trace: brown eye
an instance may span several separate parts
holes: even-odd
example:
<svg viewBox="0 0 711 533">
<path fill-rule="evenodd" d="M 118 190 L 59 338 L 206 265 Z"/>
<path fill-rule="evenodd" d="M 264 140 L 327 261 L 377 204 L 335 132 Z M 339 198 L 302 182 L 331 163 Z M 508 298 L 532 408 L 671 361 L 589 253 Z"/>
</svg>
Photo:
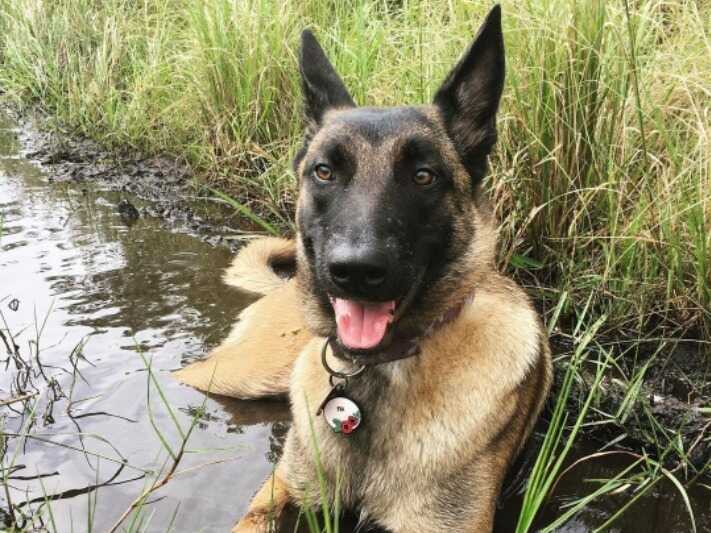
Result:
<svg viewBox="0 0 711 533">
<path fill-rule="evenodd" d="M 317 179 L 321 181 L 331 181 L 333 178 L 333 176 L 331 168 L 324 164 L 318 164 L 314 170 L 314 174 Z"/>
<path fill-rule="evenodd" d="M 416 173 L 413 180 L 417 185 L 422 186 L 428 186 L 435 182 L 435 177 L 433 173 L 426 169 L 419 169 Z"/>
</svg>

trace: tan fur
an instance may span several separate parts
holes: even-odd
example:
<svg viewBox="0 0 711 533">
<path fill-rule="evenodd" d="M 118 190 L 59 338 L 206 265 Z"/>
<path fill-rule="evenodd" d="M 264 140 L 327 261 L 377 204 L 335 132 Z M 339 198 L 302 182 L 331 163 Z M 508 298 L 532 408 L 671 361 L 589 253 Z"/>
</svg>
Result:
<svg viewBox="0 0 711 533">
<path fill-rule="evenodd" d="M 254 240 L 241 249 L 230 267 L 226 270 L 223 278 L 226 283 L 244 290 L 267 295 L 242 311 L 236 324 L 227 338 L 203 360 L 190 364 L 172 375 L 181 382 L 206 392 L 242 399 L 253 399 L 287 394 L 290 372 L 297 355 L 312 336 L 305 327 L 302 315 L 300 297 L 294 280 L 287 280 L 277 275 L 271 265 L 283 263 L 293 263 L 295 254 L 294 241 L 272 237 L 267 237 Z"/>
<path fill-rule="evenodd" d="M 251 505 L 249 513 L 234 529 L 240 532 L 265 531 L 259 518 L 290 501 L 309 505 L 319 499 L 310 423 L 314 424 L 321 462 L 333 498 L 337 471 L 341 479 L 341 502 L 367 509 L 368 517 L 394 532 L 491 531 L 496 500 L 505 472 L 533 427 L 551 382 L 551 361 L 545 331 L 523 290 L 496 272 L 484 262 L 471 275 L 474 291 L 456 321 L 443 326 L 423 342 L 421 356 L 373 367 L 357 380 L 362 386 L 364 416 L 371 431 L 362 430 L 347 438 L 333 433 L 322 418 L 315 416 L 316 409 L 331 388 L 319 358 L 324 339 L 313 338 L 298 356 L 291 379 L 290 392 L 294 420 L 279 467 L 281 500 L 266 508 L 258 497 Z M 495 234 L 482 217 L 478 244 L 471 245 L 470 258 L 491 248 Z M 369 383 L 382 382 L 385 394 L 370 394 Z M 331 358 L 332 365 L 345 364 Z"/>
<path fill-rule="evenodd" d="M 292 280 L 277 288 L 244 310 L 227 339 L 205 358 L 173 373 L 174 377 L 184 383 L 206 392 L 243 399 L 253 399 L 287 394 L 291 369 L 298 354 L 312 337 L 303 322 L 296 282 Z"/>
<path fill-rule="evenodd" d="M 293 260 L 295 254 L 294 241 L 275 237 L 267 237 L 254 240 L 241 249 L 230 267 L 226 269 L 223 279 L 226 284 L 251 292 L 263 295 L 273 291 L 284 284 L 286 280 L 276 274 L 273 268 L 268 267 L 270 263 L 286 260 Z"/>
<path fill-rule="evenodd" d="M 446 140 L 442 149 L 448 152 L 459 192 L 448 199 L 453 216 L 452 241 L 458 252 L 442 276 L 427 289 L 427 305 L 403 319 L 428 324 L 459 303 L 465 304 L 457 318 L 423 340 L 419 356 L 371 367 L 349 383 L 348 394 L 362 407 L 363 425 L 351 436 L 336 435 L 315 412 L 332 387 L 320 360 L 324 331 L 330 331 L 332 320 L 322 309 L 313 289 L 317 283 L 306 259 L 304 245 L 297 234 L 298 286 L 293 286 L 294 313 L 317 336 L 304 338 L 297 358 L 292 351 L 277 363 L 249 353 L 250 372 L 240 375 L 234 372 L 225 381 L 237 383 L 243 394 L 260 394 L 267 390 L 289 390 L 293 420 L 278 468 L 278 491 L 269 488 L 274 481 L 269 479 L 234 530 L 241 533 L 266 531 L 267 517 L 291 502 L 308 506 L 320 501 L 311 427 L 315 433 L 329 500 L 336 501 L 337 478 L 340 502 L 345 506 L 358 508 L 365 517 L 396 533 L 451 531 L 477 533 L 491 531 L 496 501 L 505 473 L 530 433 L 545 400 L 551 379 L 551 360 L 545 330 L 523 290 L 495 270 L 496 229 L 487 202 L 480 196 L 467 200 L 467 174 Z M 267 323 L 284 311 L 276 305 L 253 311 L 240 334 L 242 339 L 256 332 L 255 323 Z M 375 151 L 365 148 L 365 141 L 352 136 L 368 165 L 384 164 Z M 326 127 L 311 140 L 314 147 L 332 134 Z M 269 341 L 268 327 L 254 343 Z M 311 198 L 302 194 L 299 205 L 302 210 Z M 379 148 L 387 153 L 390 144 L 381 142 Z M 291 380 L 287 388 L 286 375 L 293 365 Z M 436 124 L 436 112 L 424 109 Z M 279 379 L 268 378 L 274 366 Z M 332 366 L 345 365 L 331 357 Z M 265 493 L 274 495 L 266 506 Z M 262 384 L 252 389 L 251 382 Z"/>
<path fill-rule="evenodd" d="M 289 281 L 245 309 L 239 316 L 239 320 L 226 340 L 209 354 L 208 358 L 190 365 L 172 374 L 180 381 L 203 391 L 244 399 L 253 399 L 262 397 L 287 394 L 291 367 L 299 352 L 312 337 L 303 323 L 295 281 Z"/>
<path fill-rule="evenodd" d="M 342 505 L 358 507 L 363 516 L 396 533 L 452 531 L 476 533 L 492 531 L 495 504 L 505 473 L 533 428 L 551 383 L 551 362 L 546 333 L 523 290 L 495 270 L 496 229 L 488 205 L 481 195 L 467 201 L 468 176 L 445 139 L 442 146 L 450 158 L 459 193 L 448 199 L 454 223 L 452 241 L 460 249 L 442 276 L 427 289 L 427 306 L 405 320 L 429 323 L 460 302 L 465 304 L 457 319 L 441 327 L 422 342 L 419 356 L 372 367 L 349 383 L 349 395 L 362 407 L 363 425 L 350 437 L 334 434 L 315 410 L 332 388 L 319 358 L 324 339 L 317 336 L 306 343 L 295 363 L 289 389 L 294 421 L 278 468 L 281 500 L 267 507 L 259 496 L 235 530 L 243 533 L 265 531 L 266 515 L 290 502 L 310 506 L 320 500 L 311 431 L 312 423 L 330 500 L 335 502 L 337 479 Z M 316 281 L 306 259 L 303 242 L 297 239 L 298 287 L 302 295 L 301 311 L 309 328 L 318 334 L 331 329 L 332 321 L 322 310 L 313 290 Z M 365 140 L 351 137 L 368 166 L 382 165 L 388 159 L 365 146 Z M 311 140 L 314 147 L 333 133 L 326 127 Z M 303 194 L 299 205 L 302 210 L 311 199 Z M 378 147 L 387 154 L 390 144 L 382 142 Z M 436 112 L 423 108 L 436 124 Z M 337 366 L 340 362 L 333 357 L 330 364 Z"/>
<path fill-rule="evenodd" d="M 253 499 L 252 506 L 255 510 L 254 512 L 248 512 L 243 518 L 238 525 L 233 528 L 233 533 L 239 533 L 243 531 L 268 531 L 270 522 L 275 520 L 282 512 L 289 499 L 289 489 L 282 477 L 282 473 L 277 469 L 272 476 L 260 489 Z"/>
</svg>

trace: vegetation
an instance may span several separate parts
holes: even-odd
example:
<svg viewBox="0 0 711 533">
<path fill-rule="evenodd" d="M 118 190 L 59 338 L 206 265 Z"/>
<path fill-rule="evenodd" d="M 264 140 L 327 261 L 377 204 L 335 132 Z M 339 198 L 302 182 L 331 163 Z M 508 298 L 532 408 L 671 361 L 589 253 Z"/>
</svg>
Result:
<svg viewBox="0 0 711 533">
<path fill-rule="evenodd" d="M 610 326 L 637 329 L 663 325 L 677 330 L 709 331 L 711 324 L 711 205 L 708 102 L 711 59 L 708 40 L 711 6 L 694 0 L 590 2 L 520 0 L 503 5 L 509 72 L 500 121 L 500 142 L 493 160 L 491 188 L 503 226 L 501 261 L 515 270 L 532 271 L 543 296 L 555 301 L 564 290 L 569 295 L 567 312 L 585 302 L 591 288 L 599 314 L 608 313 Z M 313 26 L 359 104 L 427 103 L 444 75 L 470 41 L 490 4 L 482 1 L 455 2 L 370 0 L 281 2 L 266 0 L 38 1 L 0 0 L 0 86 L 15 100 L 44 108 L 61 122 L 117 148 L 131 146 L 147 152 L 169 152 L 187 160 L 202 181 L 228 192 L 262 217 L 286 229 L 292 216 L 295 185 L 288 163 L 301 137 L 300 93 L 295 56 L 300 29 Z"/>
<path fill-rule="evenodd" d="M 28 467 L 19 461 L 27 461 L 28 443 L 39 442 L 66 449 L 84 456 L 89 464 L 95 463 L 97 474 L 96 484 L 73 490 L 77 498 L 87 495 L 87 516 L 79 519 L 78 529 L 90 533 L 95 530 L 95 513 L 99 489 L 122 483 L 114 481 L 126 468 L 140 474 L 131 481 L 145 480 L 144 488 L 121 514 L 107 531 L 111 533 L 118 531 L 138 533 L 150 530 L 152 516 L 147 507 L 149 497 L 178 476 L 197 467 L 178 469 L 186 453 L 200 453 L 187 448 L 191 435 L 204 413 L 205 402 L 195 410 L 187 426 L 179 421 L 175 408 L 171 406 L 152 368 L 152 360 L 145 356 L 137 343 L 137 350 L 145 366 L 147 377 L 146 410 L 161 454 L 166 456 L 161 469 L 151 470 L 131 464 L 109 440 L 100 435 L 82 432 L 76 420 L 82 416 L 73 412 L 73 406 L 83 400 L 73 398 L 76 381 L 85 379 L 78 367 L 88 362 L 83 354 L 85 339 L 72 350 L 68 357 L 68 369 L 41 364 L 39 343 L 50 309 L 41 326 L 35 323 L 35 354 L 23 355 L 1 311 L 0 320 L 6 327 L 0 330 L 0 338 L 7 349 L 8 359 L 17 370 L 14 374 L 9 399 L 0 401 L 0 491 L 3 496 L 0 508 L 0 530 L 13 533 L 38 531 L 60 533 L 61 529 L 56 525 L 52 504 L 66 496 L 64 492 L 50 493 L 41 480 L 54 475 L 30 471 L 30 475 L 17 477 L 12 476 Z M 54 422 L 54 416 L 70 419 L 76 426 L 80 447 L 63 442 L 62 437 L 69 434 L 43 431 Z M 151 391 L 157 392 L 158 404 L 168 415 L 177 437 L 172 439 L 166 430 L 159 426 L 151 406 Z M 26 499 L 15 499 L 10 495 L 18 490 L 14 484 L 19 480 L 27 481 L 38 480 L 42 490 L 42 496 L 31 497 L 31 491 L 26 492 Z M 113 475 L 99 482 L 99 468 L 102 463 L 115 467 Z M 57 369 L 71 376 L 69 388 L 65 391 L 55 376 Z M 101 454 L 90 450 L 89 442 L 107 444 L 110 454 Z M 172 531 L 177 508 L 170 523 L 159 525 L 167 531 Z M 95 415 L 109 415 L 98 411 Z M 214 461 L 203 466 L 220 462 Z"/>
<path fill-rule="evenodd" d="M 536 292 L 545 309 L 548 328 L 568 346 L 555 359 L 560 372 L 555 406 L 526 490 L 516 531 L 532 530 L 538 512 L 564 472 L 564 462 L 579 431 L 607 428 L 613 445 L 624 443 L 636 423 L 638 450 L 625 452 L 634 461 L 615 478 L 596 481 L 588 496 L 570 503 L 550 530 L 601 495 L 634 489 L 620 513 L 665 479 L 681 494 L 711 468 L 711 459 L 692 460 L 694 450 L 709 449 L 708 422 L 689 430 L 682 420 L 665 420 L 651 406 L 645 383 L 656 364 L 664 373 L 672 336 L 694 336 L 706 347 L 711 333 L 711 43 L 711 3 L 691 0 L 626 0 L 577 2 L 573 0 L 511 0 L 503 4 L 508 63 L 507 83 L 499 121 L 500 135 L 488 184 L 502 226 L 500 263 Z M 303 0 L 297 3 L 268 0 L 0 0 L 0 91 L 22 106 L 38 106 L 61 123 L 118 150 L 128 147 L 148 153 L 171 153 L 195 169 L 196 184 L 205 185 L 266 231 L 290 231 L 296 187 L 289 165 L 301 138 L 301 98 L 295 57 L 300 29 L 312 26 L 360 105 L 425 104 L 472 37 L 491 3 L 479 1 L 437 2 L 433 0 Z M 138 497 L 123 523 L 136 524 L 146 497 L 161 486 L 165 472 Z M 631 344 L 610 345 L 602 333 L 633 339 Z M 709 387 L 702 383 L 696 391 L 708 401 Z M 182 445 L 165 448 L 174 460 Z M 317 516 L 303 516 L 315 532 Z M 12 464 L 4 463 L 1 488 Z M 656 350 L 640 342 L 648 335 Z M 697 411 L 709 415 L 707 403 Z"/>
</svg>

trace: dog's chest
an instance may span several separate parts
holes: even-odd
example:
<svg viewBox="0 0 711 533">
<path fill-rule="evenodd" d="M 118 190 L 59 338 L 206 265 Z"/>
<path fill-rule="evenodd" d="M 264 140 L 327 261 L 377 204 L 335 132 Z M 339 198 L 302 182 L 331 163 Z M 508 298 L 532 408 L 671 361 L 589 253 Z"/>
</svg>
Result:
<svg viewBox="0 0 711 533">
<path fill-rule="evenodd" d="M 319 364 L 303 362 L 296 367 L 293 383 L 303 385 L 301 394 L 292 386 L 295 429 L 308 457 L 313 457 L 310 435 L 312 426 L 318 445 L 320 462 L 328 478 L 340 480 L 341 497 L 346 505 L 361 505 L 376 501 L 384 506 L 390 497 L 402 497 L 403 489 L 416 490 L 416 485 L 434 483 L 453 466 L 450 462 L 462 457 L 461 443 L 465 424 L 457 424 L 456 409 L 448 409 L 449 413 L 455 412 L 455 416 L 443 416 L 444 399 L 441 391 L 428 389 L 419 385 L 412 368 L 416 363 L 398 363 L 390 373 L 371 368 L 361 375 L 350 380 L 341 394 L 358 405 L 361 416 L 360 424 L 352 433 L 334 432 L 327 420 L 316 414 L 318 407 L 331 391 L 328 375 Z"/>
<path fill-rule="evenodd" d="M 342 498 L 347 505 L 362 505 L 364 500 L 374 493 L 389 492 L 388 487 L 393 480 L 392 476 L 382 476 L 384 466 L 392 467 L 397 463 L 396 471 L 410 470 L 403 463 L 411 453 L 407 448 L 407 439 L 402 439 L 401 431 L 407 431 L 410 415 L 401 398 L 395 397 L 384 378 L 366 373 L 355 380 L 351 380 L 343 390 L 336 393 L 357 405 L 360 412 L 360 422 L 357 428 L 349 434 L 334 431 L 324 415 L 314 416 L 314 430 L 318 444 L 321 465 L 330 479 L 339 479 Z M 319 387 L 319 398 L 329 396 L 330 386 Z M 304 434 L 303 426 L 298 433 Z"/>
</svg>

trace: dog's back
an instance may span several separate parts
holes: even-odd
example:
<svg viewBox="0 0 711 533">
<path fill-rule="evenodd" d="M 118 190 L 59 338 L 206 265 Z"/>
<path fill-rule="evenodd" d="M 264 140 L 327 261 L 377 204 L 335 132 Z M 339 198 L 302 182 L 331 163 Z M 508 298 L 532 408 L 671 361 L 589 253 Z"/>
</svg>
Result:
<svg viewBox="0 0 711 533">
<path fill-rule="evenodd" d="M 286 395 L 292 366 L 299 352 L 312 336 L 305 327 L 295 280 L 289 277 L 295 265 L 294 241 L 277 238 L 261 238 L 248 243 L 238 254 L 224 276 L 225 283 L 239 289 L 264 296 L 241 312 L 238 321 L 227 338 L 203 360 L 191 364 L 173 374 L 179 381 L 203 391 L 243 399 L 255 399 L 264 397 Z"/>
</svg>

